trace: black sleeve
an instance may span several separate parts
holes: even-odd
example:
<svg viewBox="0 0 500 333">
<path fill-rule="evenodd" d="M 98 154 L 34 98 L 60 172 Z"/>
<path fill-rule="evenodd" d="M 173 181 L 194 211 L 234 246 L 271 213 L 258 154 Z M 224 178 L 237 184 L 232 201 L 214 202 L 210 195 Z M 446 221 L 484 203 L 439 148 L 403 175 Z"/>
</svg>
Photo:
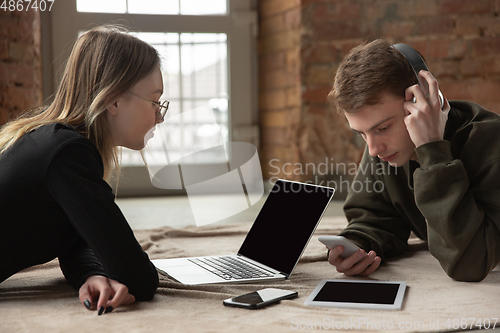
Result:
<svg viewBox="0 0 500 333">
<path fill-rule="evenodd" d="M 54 199 L 62 208 L 68 217 L 71 224 L 91 251 L 81 244 L 73 244 L 77 249 L 70 249 L 68 253 L 60 258 L 63 262 L 62 266 L 65 276 L 69 277 L 71 284 L 79 288 L 90 272 L 96 270 L 96 262 L 101 264 L 107 276 L 122 283 L 128 287 L 130 293 L 135 296 L 137 300 L 148 300 L 152 298 L 158 285 L 158 273 L 146 254 L 141 248 L 125 218 L 116 204 L 114 195 L 109 185 L 102 179 L 103 169 L 101 156 L 95 147 L 89 142 L 81 140 L 67 145 L 56 155 L 49 167 L 46 177 L 47 186 Z M 93 259 L 93 253 L 98 260 Z"/>
<path fill-rule="evenodd" d="M 63 253 L 58 257 L 61 269 L 66 279 L 71 286 L 78 290 L 88 277 L 94 275 L 100 275 L 108 277 L 101 263 L 96 258 L 94 253 L 81 237 L 78 237 L 68 250 Z"/>
</svg>

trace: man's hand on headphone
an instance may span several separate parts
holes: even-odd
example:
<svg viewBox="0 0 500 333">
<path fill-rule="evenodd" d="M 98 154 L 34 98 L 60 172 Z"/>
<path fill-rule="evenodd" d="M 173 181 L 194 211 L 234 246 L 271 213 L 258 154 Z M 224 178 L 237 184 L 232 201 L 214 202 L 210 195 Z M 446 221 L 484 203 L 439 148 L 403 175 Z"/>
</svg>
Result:
<svg viewBox="0 0 500 333">
<path fill-rule="evenodd" d="M 448 101 L 444 97 L 444 106 L 442 111 L 439 93 L 439 89 L 437 81 L 430 72 L 421 70 L 418 74 L 429 84 L 429 94 L 427 98 L 419 85 L 414 85 L 406 89 L 405 94 L 405 100 L 404 107 L 406 114 L 404 121 L 411 139 L 416 147 L 434 141 L 443 140 L 444 132 L 447 119 L 450 108 Z M 416 101 L 412 102 L 415 97 Z"/>
</svg>

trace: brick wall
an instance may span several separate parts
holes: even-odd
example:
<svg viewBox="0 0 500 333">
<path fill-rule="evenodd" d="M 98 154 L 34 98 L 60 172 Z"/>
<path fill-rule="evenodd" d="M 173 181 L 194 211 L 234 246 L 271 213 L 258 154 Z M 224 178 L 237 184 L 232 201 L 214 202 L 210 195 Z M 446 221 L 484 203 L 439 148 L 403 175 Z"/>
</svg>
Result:
<svg viewBox="0 0 500 333">
<path fill-rule="evenodd" d="M 260 68 L 260 123 L 262 130 L 262 152 L 261 157 L 264 173 L 267 178 L 278 177 L 305 181 L 335 178 L 333 167 L 343 163 L 347 165 L 358 162 L 364 146 L 348 129 L 346 121 L 326 104 L 326 96 L 331 87 L 336 70 L 341 60 L 351 48 L 366 40 L 383 38 L 391 43 L 404 42 L 415 47 L 423 54 L 432 73 L 438 78 L 442 92 L 449 99 L 461 99 L 474 101 L 496 112 L 500 112 L 500 0 L 321 0 L 259 0 L 260 26 L 259 62 Z M 317 168 L 320 163 L 327 164 L 330 172 L 326 174 Z M 286 164 L 288 168 L 277 167 Z"/>
<path fill-rule="evenodd" d="M 29 108 L 40 105 L 42 101 L 42 91 L 40 41 L 40 17 L 38 11 L 9 12 L 0 11 L 0 125 L 4 124 L 7 120 L 18 115 L 21 112 Z"/>
<path fill-rule="evenodd" d="M 299 127 L 302 116 L 302 92 L 300 52 L 301 48 L 301 11 L 300 0 L 288 0 L 286 1 L 263 1 L 260 5 L 259 73 L 259 100 L 260 116 L 262 139 L 265 143 L 262 147 L 261 154 L 263 172 L 268 175 L 276 172 L 272 164 L 281 169 L 284 164 L 298 160 L 298 147 L 294 144 L 299 138 Z"/>
</svg>

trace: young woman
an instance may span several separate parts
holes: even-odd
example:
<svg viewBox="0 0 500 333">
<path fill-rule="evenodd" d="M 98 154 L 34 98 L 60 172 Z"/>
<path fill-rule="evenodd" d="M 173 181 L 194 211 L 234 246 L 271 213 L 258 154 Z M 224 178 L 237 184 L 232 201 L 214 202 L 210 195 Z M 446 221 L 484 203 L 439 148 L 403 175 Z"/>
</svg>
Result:
<svg viewBox="0 0 500 333">
<path fill-rule="evenodd" d="M 122 146 L 137 150 L 144 148 L 146 139 L 156 124 L 162 122 L 169 102 L 158 102 L 163 90 L 159 56 L 153 47 L 115 26 L 103 26 L 92 29 L 78 39 L 68 60 L 63 77 L 53 102 L 44 110 L 32 112 L 5 125 L 0 132 L 0 283 L 20 270 L 58 258 L 61 269 L 68 282 L 79 291 L 80 301 L 89 309 L 98 309 L 98 314 L 107 313 L 120 306 L 152 298 L 158 285 L 158 274 L 147 255 L 141 248 L 126 220 L 114 201 L 115 197 L 106 181 L 113 169 L 118 168 L 117 147 Z"/>
</svg>

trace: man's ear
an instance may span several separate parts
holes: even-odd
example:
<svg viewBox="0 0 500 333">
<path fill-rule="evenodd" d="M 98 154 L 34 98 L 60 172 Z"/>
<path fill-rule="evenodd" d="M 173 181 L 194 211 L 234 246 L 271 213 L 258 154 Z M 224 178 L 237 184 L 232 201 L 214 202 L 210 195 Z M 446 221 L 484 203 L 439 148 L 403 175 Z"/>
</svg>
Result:
<svg viewBox="0 0 500 333">
<path fill-rule="evenodd" d="M 109 112 L 113 115 L 116 115 L 118 112 L 118 103 L 116 100 L 115 102 L 109 105 L 108 104 L 107 111 Z"/>
</svg>

